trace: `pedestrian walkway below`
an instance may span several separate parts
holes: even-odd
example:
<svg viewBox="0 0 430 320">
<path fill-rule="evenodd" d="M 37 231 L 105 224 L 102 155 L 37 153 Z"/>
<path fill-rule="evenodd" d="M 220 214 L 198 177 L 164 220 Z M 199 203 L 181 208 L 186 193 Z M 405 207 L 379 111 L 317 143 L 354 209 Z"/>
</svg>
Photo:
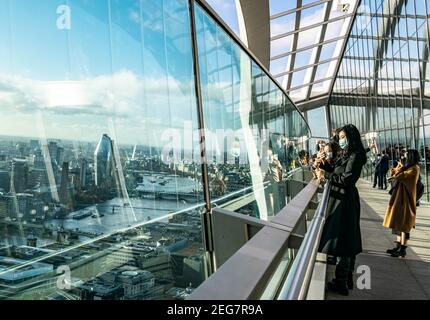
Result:
<svg viewBox="0 0 430 320">
<path fill-rule="evenodd" d="M 407 254 L 406 258 L 394 258 L 388 255 L 385 250 L 394 246 L 395 236 L 391 234 L 391 230 L 384 228 L 382 224 L 386 208 L 390 197 L 387 190 L 374 189 L 369 181 L 360 180 L 357 185 L 361 200 L 361 228 L 363 243 L 363 253 L 357 256 L 356 268 L 361 265 L 369 266 L 371 274 L 371 288 L 359 290 L 355 287 L 347 297 L 326 291 L 326 300 L 333 300 L 430 300 L 430 206 L 419 206 L 417 212 L 416 228 L 411 231 L 411 238 L 408 244 Z M 328 266 L 327 282 L 333 278 L 334 266 Z M 355 282 L 360 275 L 356 273 L 354 277 Z"/>
</svg>

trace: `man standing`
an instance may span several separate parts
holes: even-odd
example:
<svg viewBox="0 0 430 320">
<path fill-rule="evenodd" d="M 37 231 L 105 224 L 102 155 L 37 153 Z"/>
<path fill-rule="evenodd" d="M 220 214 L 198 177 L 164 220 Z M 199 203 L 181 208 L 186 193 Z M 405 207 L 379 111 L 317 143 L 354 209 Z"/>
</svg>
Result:
<svg viewBox="0 0 430 320">
<path fill-rule="evenodd" d="M 378 185 L 379 189 L 387 189 L 387 180 L 386 176 L 389 169 L 389 158 L 385 151 L 386 150 L 382 151 L 382 155 L 379 161 L 379 166 Z"/>
</svg>

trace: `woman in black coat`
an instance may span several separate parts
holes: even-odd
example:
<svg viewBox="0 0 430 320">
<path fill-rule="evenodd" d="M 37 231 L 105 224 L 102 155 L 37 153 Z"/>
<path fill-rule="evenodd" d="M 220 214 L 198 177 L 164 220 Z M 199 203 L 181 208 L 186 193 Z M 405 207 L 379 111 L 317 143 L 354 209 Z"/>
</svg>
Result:
<svg viewBox="0 0 430 320">
<path fill-rule="evenodd" d="M 323 231 L 318 251 L 337 257 L 335 277 L 327 286 L 329 290 L 348 295 L 348 288 L 353 289 L 353 273 L 355 265 L 355 256 L 362 251 L 362 244 L 360 226 L 360 202 L 358 190 L 355 185 L 360 177 L 361 171 L 363 166 L 367 160 L 365 150 L 361 141 L 360 134 L 357 128 L 353 125 L 349 124 L 342 128 L 339 134 L 339 144 L 342 150 L 342 154 L 333 166 L 321 166 L 320 171 L 325 169 L 324 176 L 327 179 L 332 179 L 332 188 L 330 192 L 330 197 L 328 205 L 328 214 Z M 319 177 L 322 173 L 318 173 Z"/>
</svg>

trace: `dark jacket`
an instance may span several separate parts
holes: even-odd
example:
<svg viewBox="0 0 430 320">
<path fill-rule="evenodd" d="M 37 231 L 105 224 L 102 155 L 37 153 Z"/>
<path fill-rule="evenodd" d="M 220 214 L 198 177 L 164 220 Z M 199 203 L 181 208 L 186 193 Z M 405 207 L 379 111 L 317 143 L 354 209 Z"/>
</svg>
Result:
<svg viewBox="0 0 430 320">
<path fill-rule="evenodd" d="M 379 163 L 379 170 L 383 173 L 387 173 L 389 169 L 389 159 L 388 155 L 383 155 L 380 160 Z"/>
<path fill-rule="evenodd" d="M 362 244 L 360 226 L 360 202 L 358 190 L 355 185 L 360 176 L 363 165 L 367 162 L 365 153 L 355 153 L 349 156 L 344 156 L 337 161 L 333 167 L 326 166 L 326 179 L 331 178 L 333 182 L 328 205 L 328 216 L 325 223 L 318 251 L 331 255 L 339 257 L 351 257 L 356 255 L 362 251 Z"/>
</svg>

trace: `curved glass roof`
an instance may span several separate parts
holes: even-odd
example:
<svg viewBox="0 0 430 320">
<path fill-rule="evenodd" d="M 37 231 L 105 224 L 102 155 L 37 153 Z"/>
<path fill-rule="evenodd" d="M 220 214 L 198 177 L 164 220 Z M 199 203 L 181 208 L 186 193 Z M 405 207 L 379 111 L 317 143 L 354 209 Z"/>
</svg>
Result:
<svg viewBox="0 0 430 320">
<path fill-rule="evenodd" d="M 270 12 L 270 71 L 287 91 L 292 99 L 297 103 L 307 101 L 314 98 L 328 96 L 334 80 L 335 74 L 351 25 L 352 19 L 356 10 L 358 0 L 295 0 L 291 1 L 279 0 L 269 0 Z"/>
</svg>

